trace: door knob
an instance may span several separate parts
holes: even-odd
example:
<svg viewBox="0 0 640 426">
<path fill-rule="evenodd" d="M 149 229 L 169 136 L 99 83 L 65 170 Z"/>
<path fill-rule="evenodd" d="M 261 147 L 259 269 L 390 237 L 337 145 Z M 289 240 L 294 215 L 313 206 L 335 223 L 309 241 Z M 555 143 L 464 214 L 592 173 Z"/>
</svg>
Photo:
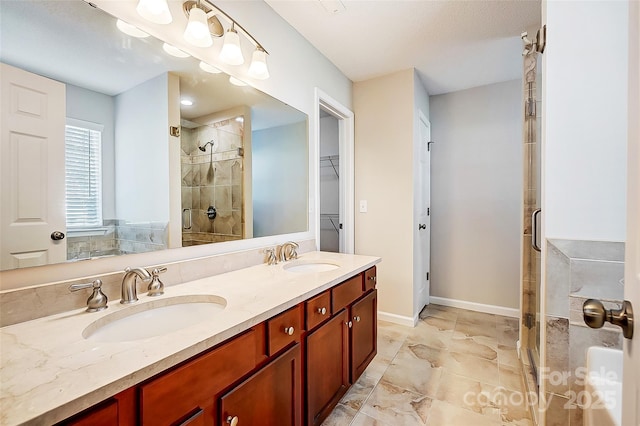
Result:
<svg viewBox="0 0 640 426">
<path fill-rule="evenodd" d="M 65 234 L 63 232 L 59 231 L 53 231 L 50 236 L 52 240 L 57 241 L 62 240 L 65 238 Z"/>
<path fill-rule="evenodd" d="M 601 301 L 594 299 L 587 299 L 583 306 L 583 317 L 586 324 L 592 328 L 601 328 L 605 322 L 609 322 L 622 328 L 623 336 L 628 339 L 632 339 L 633 335 L 633 313 L 632 304 L 628 301 L 623 301 L 621 309 L 616 309 L 606 310 Z"/>
<path fill-rule="evenodd" d="M 426 224 L 419 224 L 419 230 L 426 229 Z"/>
</svg>

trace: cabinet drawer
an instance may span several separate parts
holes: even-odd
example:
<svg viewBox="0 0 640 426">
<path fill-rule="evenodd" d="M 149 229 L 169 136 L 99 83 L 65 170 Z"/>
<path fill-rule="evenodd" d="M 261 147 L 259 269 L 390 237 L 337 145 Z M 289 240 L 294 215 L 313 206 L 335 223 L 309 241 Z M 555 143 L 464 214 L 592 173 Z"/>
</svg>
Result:
<svg viewBox="0 0 640 426">
<path fill-rule="evenodd" d="M 309 300 L 305 303 L 306 325 L 306 329 L 310 330 L 324 321 L 331 316 L 331 300 L 330 291 L 326 291 Z"/>
<path fill-rule="evenodd" d="M 118 402 L 112 398 L 72 418 L 58 424 L 57 426 L 110 426 L 118 424 Z"/>
<path fill-rule="evenodd" d="M 142 423 L 148 425 L 171 424 L 204 407 L 211 402 L 213 396 L 255 368 L 260 361 L 258 347 L 264 344 L 264 328 L 258 327 L 224 344 L 210 352 L 140 386 L 140 412 Z"/>
<path fill-rule="evenodd" d="M 363 291 L 363 284 L 362 273 L 356 276 L 351 278 L 343 283 L 338 285 L 331 290 L 332 296 L 332 306 L 333 312 L 337 312 L 354 301 L 362 295 Z"/>
<path fill-rule="evenodd" d="M 302 317 L 302 304 L 293 308 L 278 315 L 267 321 L 268 345 L 268 354 L 270 357 L 291 343 L 300 340 L 303 322 Z"/>
<path fill-rule="evenodd" d="M 373 267 L 369 269 L 364 272 L 364 285 L 363 289 L 365 292 L 371 290 L 375 288 L 377 283 L 376 267 L 374 265 Z"/>
</svg>

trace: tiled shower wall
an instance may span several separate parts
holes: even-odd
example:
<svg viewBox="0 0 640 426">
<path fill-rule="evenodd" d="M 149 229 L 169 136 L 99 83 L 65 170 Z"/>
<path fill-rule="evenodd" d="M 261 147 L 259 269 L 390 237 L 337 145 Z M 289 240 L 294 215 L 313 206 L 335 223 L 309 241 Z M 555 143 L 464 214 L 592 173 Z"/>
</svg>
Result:
<svg viewBox="0 0 640 426">
<path fill-rule="evenodd" d="M 243 134 L 242 124 L 234 120 L 225 120 L 214 124 L 190 129 L 183 128 L 181 139 L 182 153 L 181 160 L 182 174 L 183 246 L 242 239 L 244 230 L 243 187 L 243 158 L 239 149 L 242 148 Z M 213 156 L 211 156 L 211 145 L 206 147 L 206 153 L 197 149 L 210 140 L 214 141 Z M 212 205 L 217 211 L 216 219 L 209 219 L 206 211 Z"/>
<path fill-rule="evenodd" d="M 618 308 L 620 303 L 624 298 L 623 281 L 624 273 L 624 243 L 616 242 L 602 242 L 567 240 L 548 240 L 546 263 L 546 370 L 541 373 L 545 381 L 546 403 L 551 403 L 546 413 L 546 426 L 577 426 L 583 424 L 582 409 L 578 406 L 584 389 L 579 368 L 584 367 L 586 360 L 586 351 L 589 346 L 622 347 L 622 335 L 620 329 L 609 324 L 600 329 L 592 329 L 587 327 L 582 318 L 582 305 L 587 298 L 601 299 L 607 309 Z"/>
<path fill-rule="evenodd" d="M 168 238 L 168 224 L 164 222 L 147 222 L 133 223 L 121 220 L 104 220 L 104 232 L 99 235 L 69 236 L 67 240 L 67 260 L 79 260 L 98 257 L 127 254 L 140 253 L 166 249 Z"/>
</svg>

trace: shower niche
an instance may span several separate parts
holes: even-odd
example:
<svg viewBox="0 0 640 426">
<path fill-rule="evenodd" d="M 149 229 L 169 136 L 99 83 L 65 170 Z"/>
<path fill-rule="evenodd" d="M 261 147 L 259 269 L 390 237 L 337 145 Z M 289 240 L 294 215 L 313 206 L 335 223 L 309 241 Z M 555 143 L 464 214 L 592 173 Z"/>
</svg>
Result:
<svg viewBox="0 0 640 426">
<path fill-rule="evenodd" d="M 245 157 L 245 153 L 250 151 L 250 114 L 236 110 L 191 120 L 181 120 L 181 147 L 182 247 L 219 242 L 238 240 L 251 237 L 250 232 L 251 227 L 246 226 L 247 213 L 246 208 L 249 203 L 245 201 L 250 193 L 250 172 L 246 166 L 251 164 Z"/>
</svg>

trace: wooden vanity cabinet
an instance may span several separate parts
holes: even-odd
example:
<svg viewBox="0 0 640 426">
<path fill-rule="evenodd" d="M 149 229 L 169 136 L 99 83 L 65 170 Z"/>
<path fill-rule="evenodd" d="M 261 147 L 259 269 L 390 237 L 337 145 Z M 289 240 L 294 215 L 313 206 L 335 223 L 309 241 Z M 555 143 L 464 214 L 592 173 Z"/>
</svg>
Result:
<svg viewBox="0 0 640 426">
<path fill-rule="evenodd" d="M 365 279 L 366 275 L 375 277 L 375 269 L 371 268 L 363 273 L 344 282 L 331 289 L 332 308 L 335 313 L 332 318 L 307 334 L 306 340 L 306 417 L 308 425 L 320 425 L 350 387 L 361 375 L 376 354 L 377 348 L 377 290 L 373 287 L 367 287 Z M 375 279 L 367 281 L 375 284 Z"/>
<path fill-rule="evenodd" d="M 235 423 L 241 425 L 280 426 L 302 426 L 302 420 L 303 395 L 302 388 L 301 345 L 297 343 L 292 347 L 243 382 L 221 397 L 219 425 L 231 425 Z"/>
<path fill-rule="evenodd" d="M 287 426 L 320 425 L 376 354 L 376 313 L 375 266 L 294 307 L 269 319 L 205 352 L 142 383 L 126 390 L 66 420 L 60 424 L 79 426 L 187 425 L 194 426 L 222 426 L 233 425 Z"/>
</svg>

